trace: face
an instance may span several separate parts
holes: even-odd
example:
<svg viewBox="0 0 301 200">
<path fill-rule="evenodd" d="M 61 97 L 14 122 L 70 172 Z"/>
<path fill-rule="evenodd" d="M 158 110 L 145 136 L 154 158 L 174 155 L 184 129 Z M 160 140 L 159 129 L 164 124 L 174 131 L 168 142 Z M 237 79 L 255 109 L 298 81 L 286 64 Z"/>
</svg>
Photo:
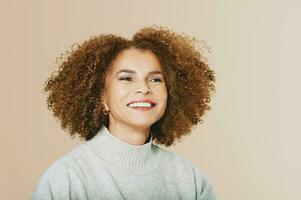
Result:
<svg viewBox="0 0 301 200">
<path fill-rule="evenodd" d="M 132 48 L 124 50 L 120 53 L 117 56 L 110 67 L 108 74 L 106 76 L 104 92 L 102 98 L 103 105 L 105 106 L 106 110 L 109 110 L 109 125 L 124 125 L 132 127 L 148 128 L 162 117 L 165 111 L 167 102 L 167 90 L 161 65 L 157 57 L 149 50 L 141 50 Z M 128 104 L 132 102 L 148 102 L 146 103 Z M 147 107 L 149 103 L 151 103 L 151 107 Z"/>
</svg>

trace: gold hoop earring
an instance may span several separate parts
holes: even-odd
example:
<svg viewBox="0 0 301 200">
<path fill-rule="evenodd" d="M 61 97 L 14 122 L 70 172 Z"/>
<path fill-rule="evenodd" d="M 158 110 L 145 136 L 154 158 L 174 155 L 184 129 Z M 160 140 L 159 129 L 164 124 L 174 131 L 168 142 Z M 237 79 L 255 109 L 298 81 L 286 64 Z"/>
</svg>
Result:
<svg viewBox="0 0 301 200">
<path fill-rule="evenodd" d="M 106 110 L 104 107 L 103 111 L 104 115 L 108 115 L 109 111 L 110 110 Z"/>
</svg>

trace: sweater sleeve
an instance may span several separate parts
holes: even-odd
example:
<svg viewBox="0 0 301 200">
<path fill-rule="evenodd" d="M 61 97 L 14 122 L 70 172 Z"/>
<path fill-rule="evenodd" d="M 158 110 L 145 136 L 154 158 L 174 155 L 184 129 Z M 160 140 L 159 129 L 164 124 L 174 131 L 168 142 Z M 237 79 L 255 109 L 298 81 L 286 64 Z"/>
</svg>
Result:
<svg viewBox="0 0 301 200">
<path fill-rule="evenodd" d="M 208 178 L 205 174 L 203 174 L 201 170 L 192 163 L 191 162 L 195 178 L 196 186 L 196 188 L 197 200 L 216 200 L 216 196 L 215 196 L 213 188 Z"/>
<path fill-rule="evenodd" d="M 62 199 L 66 200 L 70 199 L 86 199 L 86 193 L 82 184 L 79 179 L 76 175 L 74 171 L 60 163 L 55 163 L 47 169 L 44 173 L 40 179 L 36 188 L 32 195 L 32 200 L 57 200 Z"/>
</svg>

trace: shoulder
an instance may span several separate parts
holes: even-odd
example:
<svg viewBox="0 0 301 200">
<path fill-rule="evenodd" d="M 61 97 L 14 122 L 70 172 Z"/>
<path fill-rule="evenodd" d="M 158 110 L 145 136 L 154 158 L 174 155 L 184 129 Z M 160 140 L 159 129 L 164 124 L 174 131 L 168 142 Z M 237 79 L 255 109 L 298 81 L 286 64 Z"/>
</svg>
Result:
<svg viewBox="0 0 301 200">
<path fill-rule="evenodd" d="M 191 164 L 193 172 L 195 179 L 197 191 L 197 199 L 202 200 L 215 200 L 216 198 L 214 192 L 213 187 L 207 175 L 203 173 L 203 171 L 193 163 L 191 161 Z"/>
<path fill-rule="evenodd" d="M 69 195 L 75 195 L 70 193 L 71 187 L 81 188 L 82 188 L 81 182 L 77 172 L 76 171 L 77 163 L 76 159 L 82 154 L 85 154 L 85 147 L 83 144 L 68 152 L 52 163 L 43 173 L 39 179 L 35 190 L 32 195 L 32 199 L 69 199 L 72 197 Z"/>
<path fill-rule="evenodd" d="M 187 175 L 194 179 L 195 188 L 196 188 L 197 199 L 200 200 L 214 200 L 216 199 L 212 185 L 208 177 L 207 176 L 196 164 L 189 160 L 183 157 L 165 149 L 158 147 L 161 151 L 162 162 L 164 163 L 165 162 L 173 166 L 169 166 L 168 168 L 172 168 L 174 172 L 182 173 L 181 174 L 181 176 Z"/>
<path fill-rule="evenodd" d="M 72 171 L 69 170 L 63 163 L 58 160 L 53 163 L 46 169 L 42 175 L 39 180 L 36 188 L 32 196 L 32 200 L 41 199 L 56 199 L 58 198 L 54 198 L 59 194 L 61 198 L 65 198 L 70 199 L 69 193 L 70 183 L 70 178 L 68 177 L 72 176 Z"/>
</svg>

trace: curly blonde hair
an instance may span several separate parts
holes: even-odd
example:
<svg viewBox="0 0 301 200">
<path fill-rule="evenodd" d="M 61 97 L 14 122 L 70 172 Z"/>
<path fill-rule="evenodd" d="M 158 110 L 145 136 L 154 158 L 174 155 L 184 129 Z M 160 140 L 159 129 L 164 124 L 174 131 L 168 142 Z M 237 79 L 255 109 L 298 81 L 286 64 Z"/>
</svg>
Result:
<svg viewBox="0 0 301 200">
<path fill-rule="evenodd" d="M 161 119 L 154 123 L 151 127 L 154 143 L 161 144 L 167 147 L 171 145 L 177 140 L 191 132 L 191 128 L 199 123 L 203 122 L 202 118 L 206 111 L 212 109 L 209 105 L 211 93 L 216 91 L 214 85 L 215 79 L 214 72 L 206 63 L 202 55 L 196 45 L 197 40 L 184 34 L 178 34 L 164 27 L 152 26 L 140 29 L 130 40 L 111 34 L 103 34 L 89 39 L 78 45 L 76 49 L 71 48 L 71 51 L 61 55 L 57 63 L 59 69 L 51 74 L 51 77 L 46 80 L 43 91 L 49 92 L 47 99 L 47 108 L 53 112 L 53 116 L 61 121 L 61 128 L 69 130 L 71 137 L 79 135 L 80 139 L 90 140 L 99 130 L 103 125 L 108 126 L 107 121 L 107 116 L 102 113 L 103 105 L 100 99 L 103 91 L 105 75 L 109 67 L 112 62 L 120 52 L 126 49 L 133 48 L 144 50 L 151 50 L 158 58 L 163 69 L 168 95 L 167 106 L 164 114 Z"/>
</svg>

